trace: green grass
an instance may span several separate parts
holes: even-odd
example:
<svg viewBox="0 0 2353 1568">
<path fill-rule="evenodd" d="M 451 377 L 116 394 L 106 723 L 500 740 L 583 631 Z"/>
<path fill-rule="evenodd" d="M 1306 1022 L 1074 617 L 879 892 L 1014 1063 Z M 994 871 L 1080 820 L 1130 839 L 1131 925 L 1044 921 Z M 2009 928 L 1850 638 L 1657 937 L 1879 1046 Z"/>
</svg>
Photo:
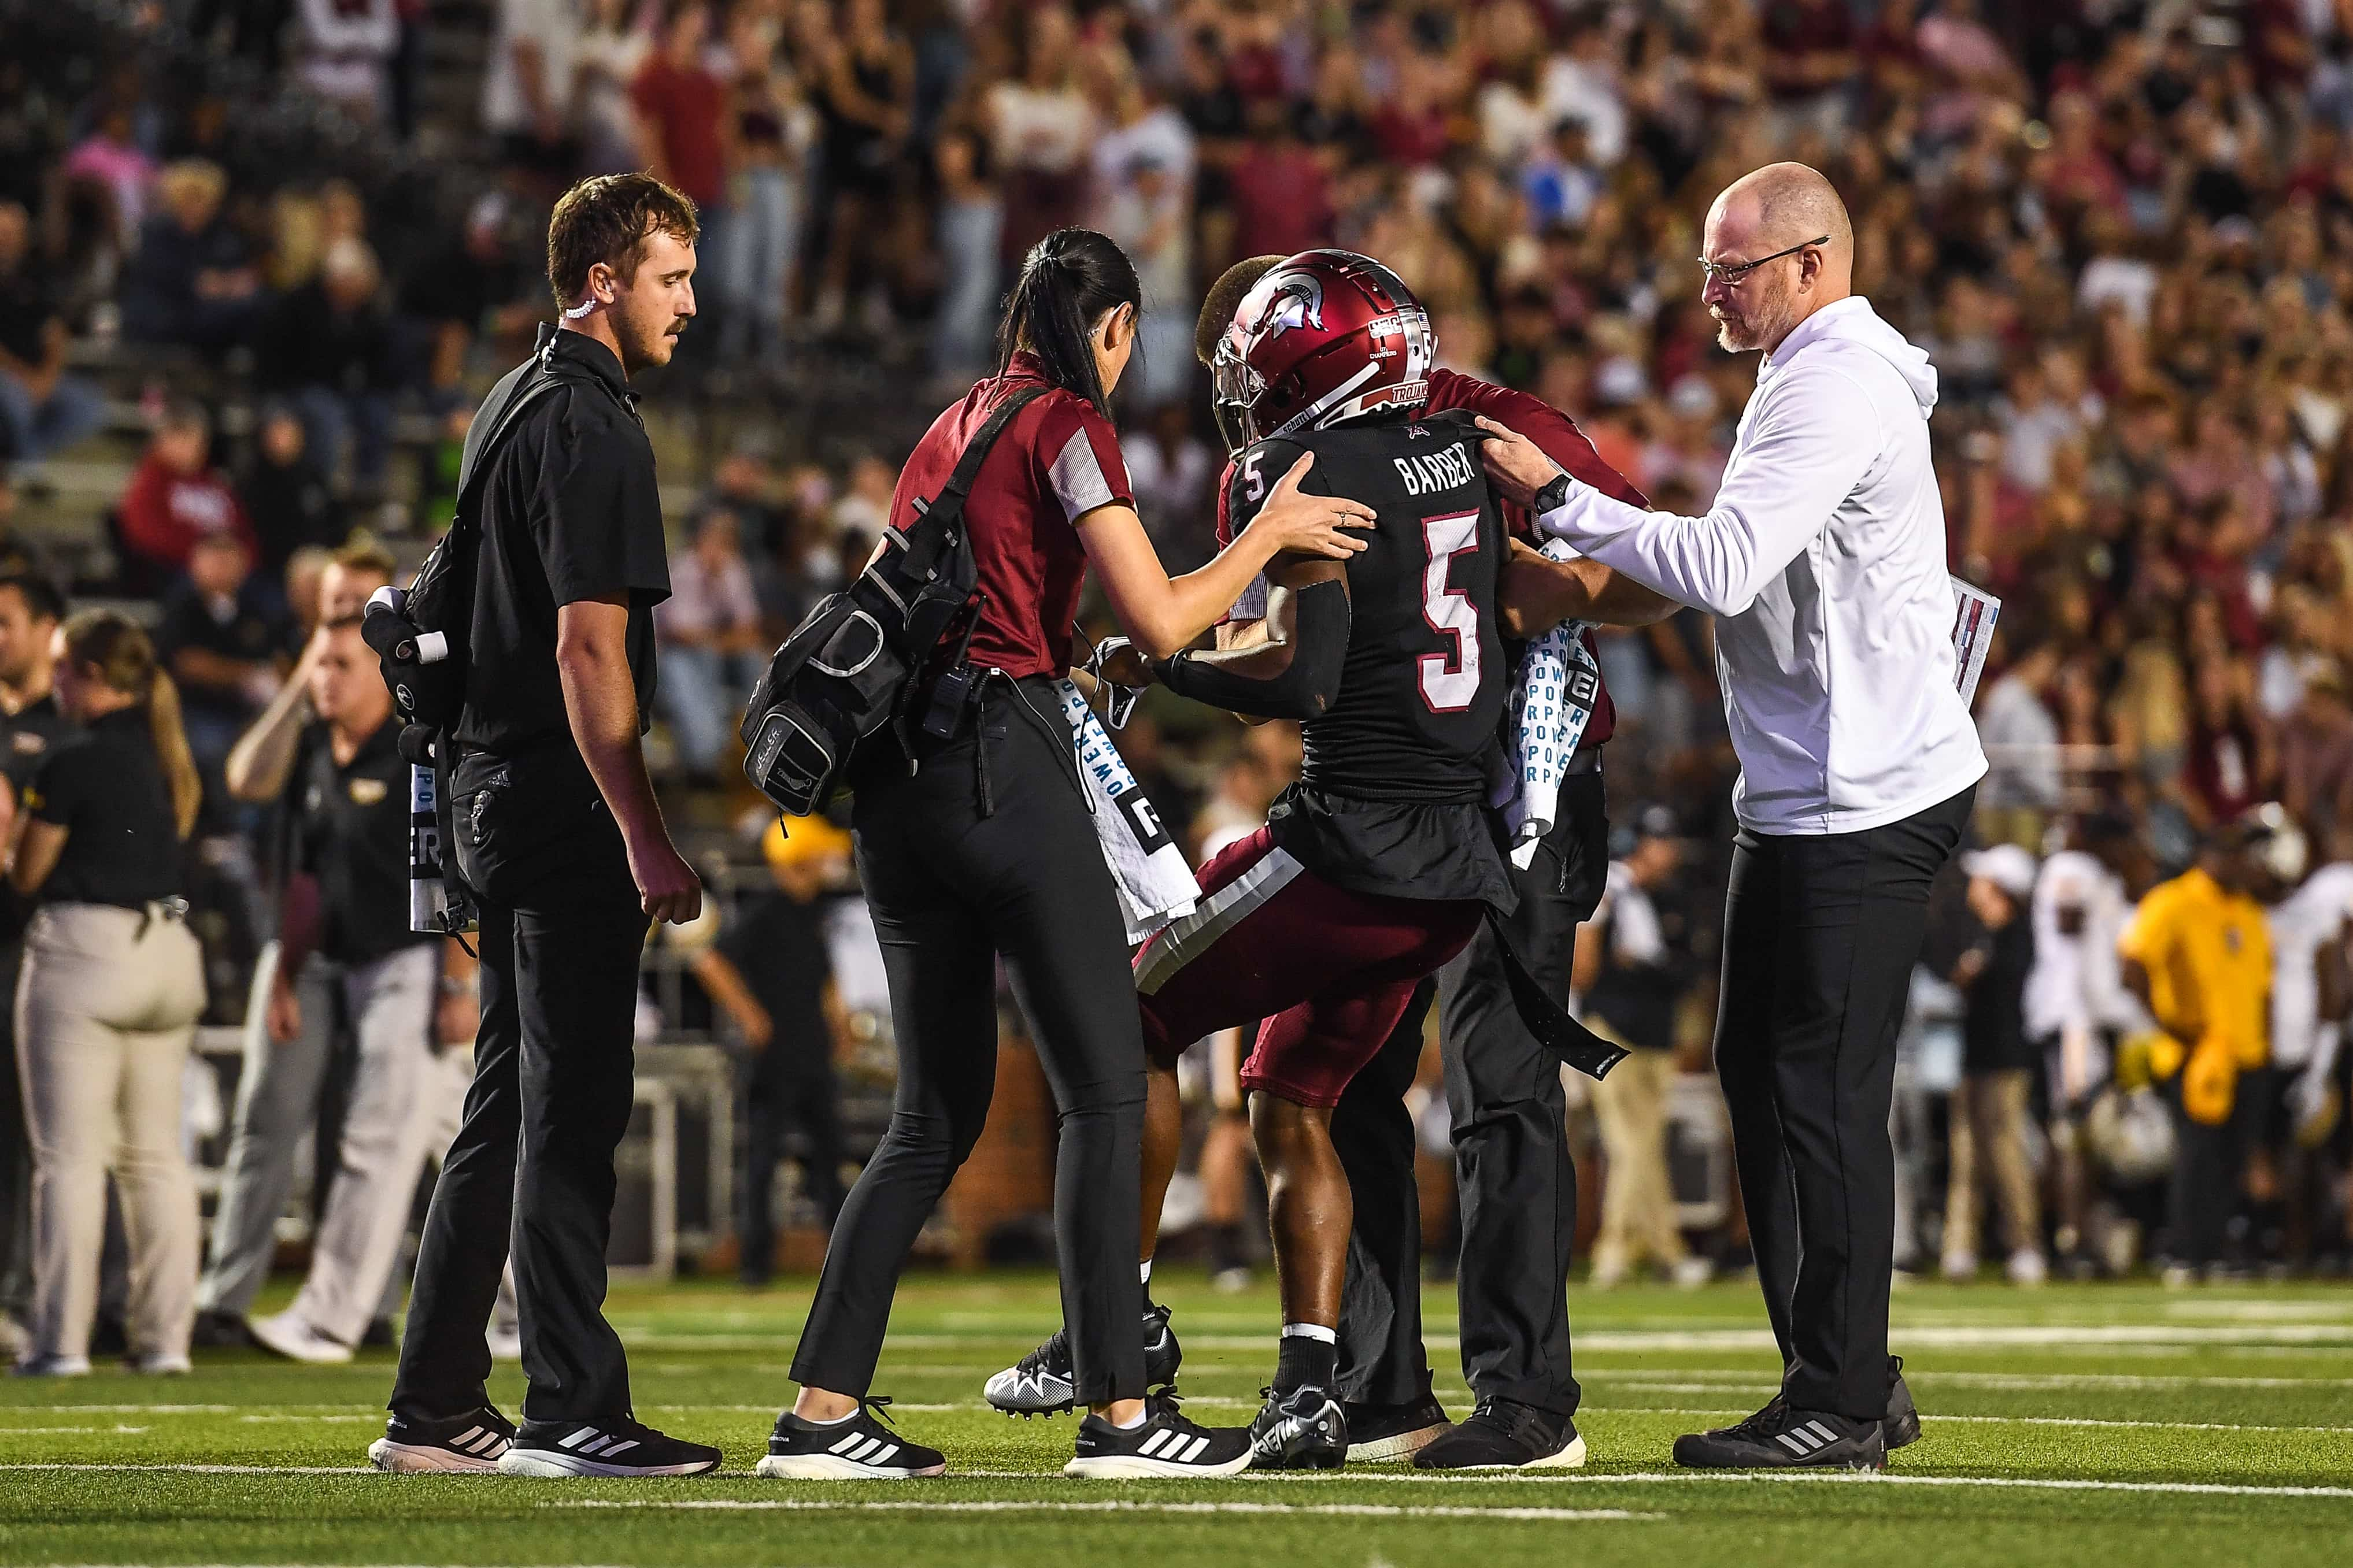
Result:
<svg viewBox="0 0 2353 1568">
<path fill-rule="evenodd" d="M 611 1314 L 629 1342 L 640 1416 L 726 1449 L 722 1477 L 654 1483 L 386 1477 L 352 1468 L 376 1431 L 391 1364 L 379 1353 L 346 1368 L 299 1368 L 250 1352 L 208 1354 L 193 1377 L 158 1382 L 111 1371 L 71 1383 L 0 1383 L 0 1563 L 806 1563 L 881 1567 L 1110 1562 L 1241 1568 L 1258 1562 L 1356 1567 L 1519 1563 L 1887 1562 L 1901 1553 L 1928 1563 L 2331 1563 L 2353 1562 L 2353 1289 L 2266 1285 L 2168 1294 L 2153 1287 L 1914 1288 L 1898 1296 L 1896 1340 L 1927 1421 L 1924 1441 L 1896 1456 L 1890 1479 L 1676 1478 L 1668 1456 L 1674 1435 L 1760 1404 L 1777 1371 L 1752 1285 L 1573 1294 L 1589 1468 L 1551 1479 L 1438 1480 L 1396 1467 L 1200 1483 L 1080 1483 L 1060 1478 L 1072 1422 L 1008 1422 L 979 1405 L 978 1384 L 1052 1326 L 1056 1299 L 1049 1278 L 911 1278 L 880 1380 L 907 1433 L 948 1450 L 949 1479 L 890 1486 L 764 1482 L 749 1475 L 779 1401 L 808 1282 L 751 1297 L 708 1284 L 616 1291 Z M 1177 1310 L 1188 1412 L 1209 1422 L 1244 1422 L 1271 1366 L 1271 1292 L 1221 1297 L 1183 1274 L 1155 1283 Z M 1451 1294 L 1427 1299 L 1441 1394 L 1461 1413 Z M 522 1377 L 502 1366 L 493 1392 L 515 1414 Z"/>
</svg>

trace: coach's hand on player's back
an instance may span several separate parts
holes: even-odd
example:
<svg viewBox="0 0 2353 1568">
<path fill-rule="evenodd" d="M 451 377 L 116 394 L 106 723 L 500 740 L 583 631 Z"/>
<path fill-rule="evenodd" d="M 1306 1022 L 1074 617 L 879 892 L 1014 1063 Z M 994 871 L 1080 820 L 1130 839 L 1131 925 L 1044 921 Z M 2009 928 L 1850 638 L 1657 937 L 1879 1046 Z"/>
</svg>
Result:
<svg viewBox="0 0 2353 1568">
<path fill-rule="evenodd" d="M 1500 498 L 1524 507 L 1529 504 L 1536 492 L 1564 472 L 1559 466 L 1533 441 L 1498 422 L 1482 416 L 1476 418 L 1476 425 L 1491 437 L 1480 443 L 1482 458 L 1492 488 Z"/>
<path fill-rule="evenodd" d="M 643 911 L 650 919 L 676 924 L 693 921 L 700 915 L 702 889 L 699 877 L 682 858 L 666 834 L 659 834 L 648 844 L 630 843 L 627 850 L 632 876 L 640 893 Z"/>
<path fill-rule="evenodd" d="M 1377 523 L 1374 509 L 1347 498 L 1304 494 L 1300 488 L 1301 480 L 1315 461 L 1314 452 L 1304 453 L 1279 480 L 1249 526 L 1249 531 L 1269 531 L 1281 551 L 1344 560 L 1366 549 L 1368 542 L 1348 530 L 1370 529 Z"/>
</svg>

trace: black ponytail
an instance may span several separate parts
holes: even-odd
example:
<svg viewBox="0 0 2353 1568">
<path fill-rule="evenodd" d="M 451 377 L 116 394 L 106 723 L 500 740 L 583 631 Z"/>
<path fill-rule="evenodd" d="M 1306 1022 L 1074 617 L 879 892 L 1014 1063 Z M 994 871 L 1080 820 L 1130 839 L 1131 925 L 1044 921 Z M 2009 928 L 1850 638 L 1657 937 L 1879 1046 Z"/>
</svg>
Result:
<svg viewBox="0 0 2353 1568">
<path fill-rule="evenodd" d="M 1134 264 L 1113 240 L 1095 231 L 1073 227 L 1053 231 L 1028 251 L 997 335 L 996 374 L 1003 375 L 1017 350 L 1035 354 L 1051 383 L 1087 400 L 1108 418 L 1108 395 L 1100 380 L 1090 336 L 1092 325 L 1103 313 L 1124 304 L 1140 314 L 1141 287 Z"/>
</svg>

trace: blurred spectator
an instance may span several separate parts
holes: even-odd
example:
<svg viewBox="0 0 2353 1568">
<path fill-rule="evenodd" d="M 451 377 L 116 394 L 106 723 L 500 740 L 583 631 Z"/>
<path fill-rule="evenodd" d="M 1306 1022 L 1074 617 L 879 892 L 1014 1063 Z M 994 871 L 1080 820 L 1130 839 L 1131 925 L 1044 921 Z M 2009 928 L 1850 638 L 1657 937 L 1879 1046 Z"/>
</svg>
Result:
<svg viewBox="0 0 2353 1568">
<path fill-rule="evenodd" d="M 380 486 L 385 475 L 397 375 L 391 323 L 385 307 L 380 267 L 365 241 L 345 237 L 329 247 L 317 279 L 281 298 L 273 307 L 258 346 L 258 374 L 264 386 L 290 397 L 305 427 L 308 444 L 331 479 L 348 468 L 353 480 L 370 490 Z"/>
<path fill-rule="evenodd" d="M 1990 767 L 1976 799 L 1981 831 L 1988 839 L 2026 846 L 2040 845 L 2044 816 L 2062 805 L 2063 784 L 2060 753 L 2061 731 L 2043 694 L 2052 686 L 2064 654 L 2059 643 L 2046 641 L 2034 646 L 1991 683 L 1978 700 L 1977 717 L 1980 742 L 1987 748 Z"/>
<path fill-rule="evenodd" d="M 238 341 L 254 321 L 260 306 L 260 281 L 249 248 L 222 216 L 227 180 L 217 164 L 189 159 L 165 168 L 155 182 L 162 210 L 143 222 L 137 249 L 126 269 L 123 285 L 123 330 L 139 341 L 216 350 Z"/>
<path fill-rule="evenodd" d="M 252 554 L 243 533 L 224 531 L 204 535 L 191 548 L 185 578 L 166 595 L 155 640 L 159 657 L 181 689 L 188 742 L 205 783 L 207 812 L 217 813 L 227 799 L 222 768 L 238 736 L 280 689 L 285 670 L 286 627 L 272 605 L 273 585 L 252 575 Z"/>
<path fill-rule="evenodd" d="M 631 102 L 643 127 L 647 170 L 691 198 L 714 240 L 724 230 L 728 178 L 725 118 L 728 103 L 727 89 L 705 63 L 704 53 L 712 30 L 712 7 L 702 0 L 688 0 L 671 11 L 656 49 L 644 60 L 630 88 Z"/>
<path fill-rule="evenodd" d="M 848 0 L 839 36 L 828 29 L 825 6 L 804 7 L 800 14 L 800 53 L 813 79 L 821 130 L 819 227 L 824 238 L 824 262 L 814 307 L 815 323 L 821 331 L 837 329 L 843 318 L 854 268 L 871 268 L 881 257 L 887 204 L 896 191 L 901 143 L 909 132 L 913 84 L 912 50 L 892 26 L 881 0 Z M 869 321 L 879 320 L 884 307 L 880 291 L 868 291 Z"/>
<path fill-rule="evenodd" d="M 892 501 L 899 476 L 895 467 L 870 452 L 858 458 L 850 466 L 847 489 L 833 503 L 828 517 L 828 525 L 843 541 L 846 549 L 862 561 L 866 552 L 880 540 L 889 522 Z"/>
<path fill-rule="evenodd" d="M 654 44 L 650 31 L 637 26 L 632 14 L 641 9 L 633 0 L 594 0 L 591 17 L 575 43 L 574 117 L 581 136 L 581 169 L 586 174 L 629 172 L 644 166 L 644 133 L 629 90 Z"/>
<path fill-rule="evenodd" d="M 758 7 L 740 6 L 728 26 L 727 48 L 734 70 L 727 108 L 733 159 L 726 205 L 730 211 L 712 248 L 714 292 L 722 307 L 720 354 L 729 363 L 758 362 L 765 374 L 781 376 L 787 287 L 793 264 L 800 249 L 807 190 L 802 163 L 814 132 L 797 81 L 777 58 L 776 37 Z"/>
<path fill-rule="evenodd" d="M 2281 801 L 2288 813 L 2316 842 L 2326 842 L 2334 828 L 2353 826 L 2353 707 L 2348 707 L 2342 672 L 2333 660 L 2320 660 L 2305 671 L 2301 699 L 2279 726 Z"/>
<path fill-rule="evenodd" d="M 714 945 L 697 954 L 693 973 L 736 1028 L 744 1121 L 743 1163 L 737 1189 L 738 1278 L 747 1286 L 765 1286 L 776 1267 L 773 1181 L 792 1132 L 800 1134 L 804 1194 L 829 1232 L 846 1197 L 834 1060 L 849 1049 L 848 1016 L 831 970 L 822 895 L 848 878 L 850 847 L 848 835 L 823 818 L 794 817 L 771 823 L 761 844 L 776 891 L 738 908 Z"/>
<path fill-rule="evenodd" d="M 500 141 L 503 160 L 510 165 L 548 182 L 561 182 L 572 170 L 579 150 L 573 120 L 578 86 L 577 52 L 589 20 L 585 0 L 497 0 L 492 37 L 482 79 L 481 118 L 486 129 Z"/>
<path fill-rule="evenodd" d="M 289 406 L 275 404 L 262 409 L 248 463 L 237 472 L 236 484 L 257 546 L 257 572 L 269 580 L 282 576 L 292 555 L 305 547 L 336 548 L 342 544 L 346 531 L 341 511 L 331 495 L 328 476 L 313 458 L 302 422 Z"/>
<path fill-rule="evenodd" d="M 985 109 L 992 139 L 993 163 L 1006 200 L 999 258 L 1008 267 L 1048 233 L 1082 221 L 1090 142 L 1101 129 L 1094 111 L 1078 88 L 1076 27 L 1068 7 L 1051 0 L 1029 11 L 1024 17 L 1018 74 L 997 82 L 987 93 Z M 873 0 L 852 0 L 853 7 L 871 4 Z"/>
<path fill-rule="evenodd" d="M 0 202 L 0 462 L 35 462 L 89 436 L 104 421 L 104 400 L 98 388 L 65 369 L 69 333 L 61 307 L 60 282 L 30 252 L 29 221 L 25 206 L 13 202 Z"/>
<path fill-rule="evenodd" d="M 1594 1104 L 1608 1163 L 1601 1227 L 1593 1253 L 1592 1283 L 1603 1287 L 1623 1282 L 1638 1264 L 1648 1261 L 1683 1285 L 1702 1284 L 1711 1272 L 1706 1260 L 1693 1258 L 1681 1235 L 1665 1153 L 1670 1094 L 1678 1074 L 1676 1005 L 1687 975 L 1682 955 L 1672 951 L 1651 892 L 1674 873 L 1681 858 L 1674 819 L 1663 807 L 1638 811 L 1631 846 L 1609 865 L 1603 900 L 1577 942 L 1572 986 L 1581 994 L 1583 1017 L 1633 1052 L 1594 1089 Z"/>
<path fill-rule="evenodd" d="M 946 277 L 934 331 L 931 363 L 944 384 L 957 387 L 979 378 L 988 370 L 998 301 L 999 248 L 1004 209 L 997 185 L 987 174 L 986 140 L 976 131 L 950 126 L 942 135 L 935 153 L 935 172 L 941 190 L 935 236 Z"/>
<path fill-rule="evenodd" d="M 2027 903 L 2038 880 L 2035 858 L 2017 845 L 1999 845 L 1966 858 L 1968 907 L 1984 934 L 1962 954 L 1951 977 L 1965 999 L 1963 1076 L 1951 1099 L 1949 1172 L 1942 1270 L 1947 1279 L 1968 1281 L 1978 1272 L 1979 1243 L 1978 1187 L 1989 1186 L 1999 1197 L 2010 1247 L 2006 1271 L 2012 1283 L 2036 1286 L 2048 1276 L 2028 1128 L 2033 1069 L 2041 1064 L 2025 1029 L 2024 997 L 2035 954 Z"/>
<path fill-rule="evenodd" d="M 1194 409 L 1186 403 L 1166 403 L 1153 411 L 1145 430 L 1124 439 L 1123 447 L 1140 516 L 1166 571 L 1176 574 L 1194 570 L 1216 554 L 1215 522 L 1217 501 L 1214 490 L 1221 464 L 1193 429 Z"/>
<path fill-rule="evenodd" d="M 1835 137 L 1846 128 L 1851 86 L 1861 63 L 1854 15 L 1845 0 L 1768 0 L 1761 8 L 1764 73 L 1773 101 L 1772 123 L 1777 143 L 1788 148 L 1801 136 Z"/>
<path fill-rule="evenodd" d="M 113 237 L 126 248 L 134 243 L 146 222 L 150 184 L 156 174 L 155 163 L 137 142 L 130 105 L 118 101 L 100 103 L 92 130 L 67 156 L 60 172 L 69 179 L 90 181 L 106 193 Z"/>
<path fill-rule="evenodd" d="M 2037 876 L 2031 903 L 2033 957 L 2021 1000 L 2025 1033 L 2047 1070 L 2057 1215 L 2054 1247 L 2072 1273 L 2094 1268 L 2090 1226 L 2093 1167 L 2083 1128 L 2096 1096 L 2110 1083 L 2115 1039 L 2136 1024 L 2137 1008 L 2123 986 L 2116 944 L 2131 908 L 2123 880 L 2107 860 L 2126 829 L 2116 819 L 2101 818 L 2073 826 L 2063 847 L 2045 860 Z"/>
<path fill-rule="evenodd" d="M 750 572 L 741 551 L 739 521 L 733 512 L 713 509 L 697 523 L 691 550 L 674 555 L 670 563 L 671 595 L 656 611 L 662 673 L 657 698 L 672 724 L 681 758 L 691 777 L 712 781 L 755 678 L 752 658 L 762 650 L 762 619 Z"/>
<path fill-rule="evenodd" d="M 1250 155 L 1228 174 L 1235 237 L 1225 262 L 1252 255 L 1288 255 L 1325 243 L 1331 238 L 1334 215 L 1330 176 L 1324 159 L 1300 141 L 1281 104 L 1261 100 L 1246 110 L 1246 126 L 1253 147 Z M 1392 255 L 1387 258 L 1396 266 L 1410 267 L 1407 261 Z"/>
<path fill-rule="evenodd" d="M 387 67 L 399 44 L 400 24 L 394 0 L 300 0 L 301 41 L 298 77 L 311 91 L 339 105 L 359 121 L 373 122 L 385 118 L 390 84 Z"/>
<path fill-rule="evenodd" d="M 210 464 L 211 423 L 201 405 L 182 402 L 167 405 L 160 416 L 144 456 L 120 503 L 117 513 L 121 544 L 127 557 L 121 563 L 123 579 L 132 593 L 150 593 L 188 570 L 195 544 L 205 539 L 226 535 L 252 549 L 252 529 L 234 491 Z"/>
</svg>

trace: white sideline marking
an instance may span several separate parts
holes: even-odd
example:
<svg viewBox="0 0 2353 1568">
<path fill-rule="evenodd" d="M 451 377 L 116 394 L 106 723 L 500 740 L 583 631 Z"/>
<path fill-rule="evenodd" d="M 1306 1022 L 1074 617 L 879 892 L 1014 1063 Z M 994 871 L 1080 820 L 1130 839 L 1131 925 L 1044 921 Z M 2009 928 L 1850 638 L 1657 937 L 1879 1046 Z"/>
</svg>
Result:
<svg viewBox="0 0 2353 1568">
<path fill-rule="evenodd" d="M 0 1462 L 0 1471 L 97 1472 L 101 1473 L 132 1472 L 283 1476 L 311 1475 L 352 1475 L 373 1476 L 380 1473 L 368 1467 L 285 1466 L 191 1463 L 147 1463 L 116 1464 L 82 1462 Z"/>
<path fill-rule="evenodd" d="M 1332 1473 L 1247 1471 L 1225 1480 L 1314 1485 L 1377 1482 L 1383 1484 L 1479 1484 L 1531 1485 L 1699 1483 L 1739 1481 L 1936 1487 L 1978 1487 L 2005 1489 L 2119 1491 L 2153 1493 L 2353 1500 L 2353 1487 L 2130 1481 L 2084 1479 L 1955 1476 L 1793 1469 L 1752 1471 L 1708 1470 L 1612 1473 L 1591 1471 L 1391 1472 L 1366 1470 Z M 1036 1473 L 993 1470 L 951 1470 L 949 1479 L 1041 1479 Z"/>
<path fill-rule="evenodd" d="M 2072 1427 L 2126 1428 L 2174 1431 L 2237 1432 L 2272 1432 L 2328 1435 L 2353 1437 L 2353 1429 L 2347 1426 L 2207 1423 L 2036 1415 L 1958 1415 L 1937 1413 L 1923 1415 L 1924 1425 L 1932 1427 L 1951 1424 L 2030 1425 Z M 1583 1408 L 1599 1414 L 1673 1415 L 1701 1416 L 1745 1416 L 1752 1413 L 1743 1408 L 1643 1407 L 1606 1405 L 1589 1405 Z"/>
<path fill-rule="evenodd" d="M 2023 1374 L 1946 1371 L 1931 1368 L 1907 1368 L 1907 1373 L 1929 1383 L 1951 1383 L 2008 1390 L 2030 1390 L 2071 1387 L 2246 1387 L 2284 1389 L 2353 1388 L 2353 1378 L 2306 1378 L 2176 1374 L 2075 1373 Z M 1702 1369 L 1676 1382 L 1637 1380 L 1605 1372 L 1581 1373 L 1579 1381 L 1644 1392 L 1705 1392 L 1732 1389 L 1769 1392 L 1778 1385 L 1769 1373 L 1762 1375 L 1730 1373 L 1719 1377 L 1707 1376 L 1716 1369 Z"/>
<path fill-rule="evenodd" d="M 128 1425 L 117 1423 L 110 1426 L 91 1425 L 0 1428 L 0 1434 L 9 1436 L 106 1433 L 126 1435 L 142 1434 L 150 1430 L 147 1426 Z"/>
<path fill-rule="evenodd" d="M 1373 1504 L 1295 1504 L 1247 1502 L 990 1500 L 706 1500 L 671 1501 L 656 1500 L 586 1500 L 541 1504 L 544 1508 L 733 1511 L 764 1511 L 948 1513 L 1050 1512 L 1055 1513 L 1142 1513 L 1187 1515 L 1228 1514 L 1382 1518 L 1441 1518 L 1524 1521 L 1613 1521 L 1664 1520 L 1666 1514 L 1615 1509 L 1434 1506 Z"/>
</svg>

